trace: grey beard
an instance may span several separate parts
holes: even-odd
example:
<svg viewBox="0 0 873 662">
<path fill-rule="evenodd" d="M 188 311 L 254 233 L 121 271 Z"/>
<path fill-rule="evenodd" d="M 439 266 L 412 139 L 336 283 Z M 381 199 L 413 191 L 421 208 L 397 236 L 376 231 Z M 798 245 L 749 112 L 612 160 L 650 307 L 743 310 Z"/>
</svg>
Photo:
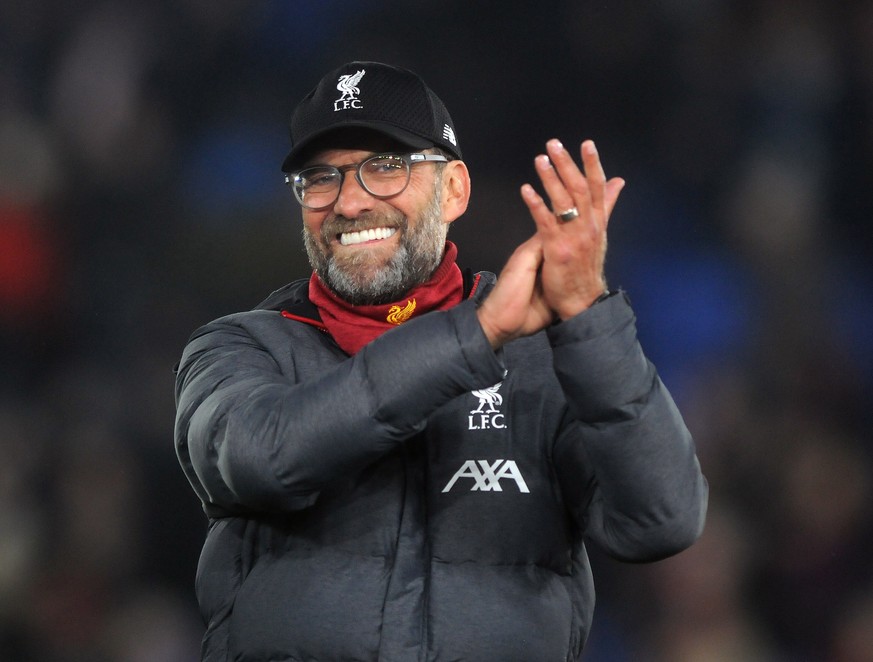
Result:
<svg viewBox="0 0 873 662">
<path fill-rule="evenodd" d="M 303 233 L 304 244 L 311 266 L 328 288 L 340 297 L 353 305 L 376 305 L 397 301 L 415 287 L 427 281 L 442 261 L 449 224 L 442 223 L 440 197 L 437 189 L 411 231 L 408 219 L 399 213 L 386 225 L 397 228 L 401 233 L 400 245 L 388 262 L 373 273 L 369 273 L 361 267 L 366 264 L 367 256 L 362 254 L 359 261 L 349 260 L 339 263 L 324 248 L 336 234 L 336 222 L 326 221 L 322 228 L 321 241 L 317 241 L 304 226 Z M 345 229 L 352 230 L 344 220 Z"/>
</svg>

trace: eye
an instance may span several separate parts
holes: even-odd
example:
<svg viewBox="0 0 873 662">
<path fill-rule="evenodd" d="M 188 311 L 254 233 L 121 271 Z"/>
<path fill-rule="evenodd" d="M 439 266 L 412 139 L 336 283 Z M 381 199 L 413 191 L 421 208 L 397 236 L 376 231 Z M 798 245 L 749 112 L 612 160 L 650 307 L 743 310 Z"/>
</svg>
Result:
<svg viewBox="0 0 873 662">
<path fill-rule="evenodd" d="M 304 171 L 299 174 L 297 179 L 303 189 L 307 190 L 324 188 L 333 186 L 337 179 L 337 173 L 331 170 L 325 169 L 315 169 L 311 171 Z"/>
<path fill-rule="evenodd" d="M 373 158 L 365 164 L 366 172 L 371 175 L 380 176 L 389 176 L 401 174 L 405 173 L 405 163 L 401 157 L 387 156 Z"/>
</svg>

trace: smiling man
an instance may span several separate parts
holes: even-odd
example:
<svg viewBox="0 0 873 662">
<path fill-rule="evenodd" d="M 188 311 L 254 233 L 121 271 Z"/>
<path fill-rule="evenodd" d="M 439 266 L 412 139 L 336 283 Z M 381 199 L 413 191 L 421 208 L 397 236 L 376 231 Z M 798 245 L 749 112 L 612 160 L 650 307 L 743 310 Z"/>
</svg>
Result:
<svg viewBox="0 0 873 662">
<path fill-rule="evenodd" d="M 351 304 L 380 304 L 399 298 L 428 279 L 443 260 L 449 223 L 464 211 L 469 194 L 469 179 L 463 161 L 447 162 L 446 156 L 420 153 L 388 154 L 346 149 L 319 152 L 317 165 L 308 165 L 287 179 L 303 209 L 304 241 L 309 259 L 321 283 Z M 441 191 L 445 182 L 452 196 L 443 202 Z M 346 180 L 345 172 L 356 175 Z"/>
<path fill-rule="evenodd" d="M 605 177 L 595 145 L 587 140 L 580 148 L 582 169 L 557 139 L 534 162 L 546 198 L 525 183 L 520 194 L 537 231 L 513 253 L 499 277 L 461 272 L 447 228 L 465 212 L 471 191 L 454 124 L 440 99 L 410 71 L 374 62 L 351 62 L 327 74 L 293 112 L 286 180 L 302 210 L 304 243 L 314 273 L 274 292 L 254 310 L 220 318 L 193 333 L 177 369 L 175 450 L 210 522 L 197 576 L 197 595 L 206 626 L 203 660 L 435 660 L 579 660 L 591 625 L 595 593 L 584 545 L 591 542 L 618 559 L 649 562 L 676 553 L 696 540 L 703 526 L 708 491 L 688 432 L 669 394 L 639 346 L 628 299 L 607 289 L 604 273 L 607 222 L 625 182 Z"/>
</svg>

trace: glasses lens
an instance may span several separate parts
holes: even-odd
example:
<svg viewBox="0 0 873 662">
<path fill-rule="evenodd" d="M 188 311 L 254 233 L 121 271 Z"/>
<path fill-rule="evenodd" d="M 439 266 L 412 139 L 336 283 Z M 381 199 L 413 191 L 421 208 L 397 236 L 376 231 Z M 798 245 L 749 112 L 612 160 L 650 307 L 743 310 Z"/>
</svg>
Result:
<svg viewBox="0 0 873 662">
<path fill-rule="evenodd" d="M 336 168 L 326 167 L 314 167 L 302 170 L 295 177 L 293 182 L 295 194 L 302 205 L 315 209 L 328 206 L 334 202 L 339 191 L 342 177 L 340 173 Z"/>
<path fill-rule="evenodd" d="M 403 157 L 394 155 L 372 157 L 360 165 L 360 177 L 361 181 L 371 194 L 382 197 L 390 197 L 403 191 L 408 183 L 410 175 L 409 164 Z"/>
</svg>

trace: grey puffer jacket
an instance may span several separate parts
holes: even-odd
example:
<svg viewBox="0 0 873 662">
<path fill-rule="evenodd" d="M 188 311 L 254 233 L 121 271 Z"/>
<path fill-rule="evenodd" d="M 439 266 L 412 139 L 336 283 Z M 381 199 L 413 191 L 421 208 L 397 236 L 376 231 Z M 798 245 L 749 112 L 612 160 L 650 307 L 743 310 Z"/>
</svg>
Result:
<svg viewBox="0 0 873 662">
<path fill-rule="evenodd" d="M 449 311 L 424 314 L 384 334 L 353 357 L 347 356 L 321 327 L 302 280 L 274 293 L 259 309 L 218 319 L 193 333 L 177 369 L 175 446 L 182 466 L 210 519 L 195 588 L 207 628 L 203 644 L 204 661 L 452 660 L 497 661 L 579 660 L 591 624 L 595 591 L 583 542 L 590 541 L 617 559 L 654 561 L 684 549 L 702 532 L 708 491 L 688 432 L 672 400 L 637 342 L 633 313 L 624 295 L 613 296 L 575 317 L 534 336 L 512 342 L 495 355 L 478 324 L 474 309 L 494 279 L 486 273 L 470 298 Z"/>
</svg>

